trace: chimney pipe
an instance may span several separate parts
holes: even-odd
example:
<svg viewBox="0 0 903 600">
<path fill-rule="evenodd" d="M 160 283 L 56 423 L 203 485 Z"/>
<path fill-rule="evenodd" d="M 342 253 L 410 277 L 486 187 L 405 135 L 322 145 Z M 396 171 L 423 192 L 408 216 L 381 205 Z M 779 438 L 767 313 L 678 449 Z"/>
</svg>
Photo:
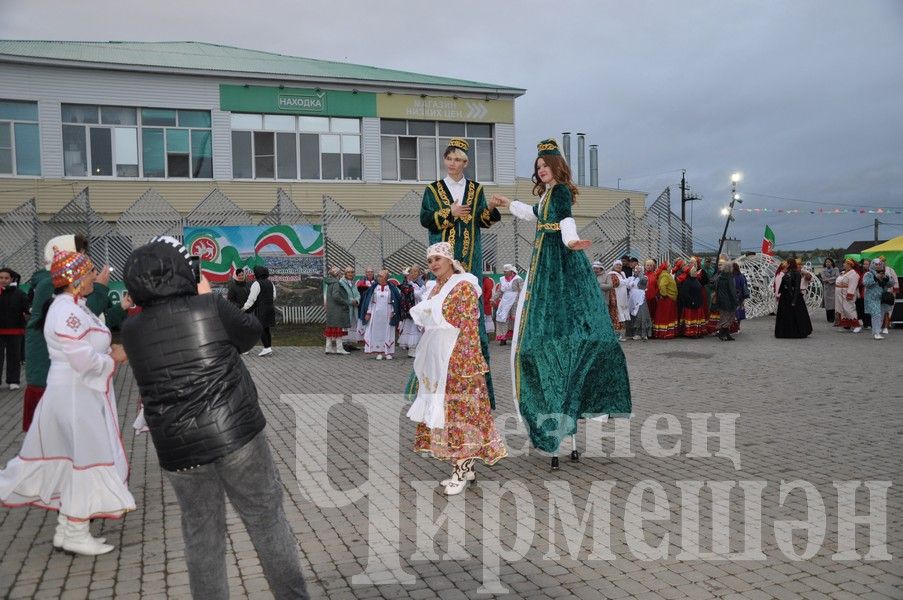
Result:
<svg viewBox="0 0 903 600">
<path fill-rule="evenodd" d="M 579 186 L 585 186 L 585 134 L 577 132 L 578 144 L 578 159 L 577 157 L 578 165 L 578 180 L 577 182 Z"/>
<path fill-rule="evenodd" d="M 590 164 L 589 166 L 590 170 L 590 186 L 594 187 L 598 187 L 599 184 L 598 179 L 598 145 L 593 144 L 589 146 Z"/>
<path fill-rule="evenodd" d="M 570 159 L 571 153 L 571 147 L 570 132 L 562 132 L 562 143 L 565 160 L 570 166 L 571 163 Z"/>
</svg>

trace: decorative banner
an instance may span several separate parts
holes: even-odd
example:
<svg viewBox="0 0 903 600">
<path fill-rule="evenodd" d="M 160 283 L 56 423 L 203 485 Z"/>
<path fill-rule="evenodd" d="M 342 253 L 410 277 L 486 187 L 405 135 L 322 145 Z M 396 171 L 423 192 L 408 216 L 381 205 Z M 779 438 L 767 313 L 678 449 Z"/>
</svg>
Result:
<svg viewBox="0 0 903 600">
<path fill-rule="evenodd" d="M 200 256 L 202 273 L 213 283 L 223 283 L 228 281 L 236 270 L 244 267 L 265 266 L 270 270 L 270 279 L 275 282 L 299 282 L 303 276 L 323 277 L 324 241 L 320 225 L 275 225 L 262 226 L 185 227 L 184 232 L 185 244 L 192 254 Z"/>
<path fill-rule="evenodd" d="M 899 215 L 903 214 L 903 208 L 828 208 L 806 209 L 761 208 L 734 207 L 733 211 L 749 213 L 783 214 L 798 215 L 826 215 L 849 214 L 894 214 Z"/>
</svg>

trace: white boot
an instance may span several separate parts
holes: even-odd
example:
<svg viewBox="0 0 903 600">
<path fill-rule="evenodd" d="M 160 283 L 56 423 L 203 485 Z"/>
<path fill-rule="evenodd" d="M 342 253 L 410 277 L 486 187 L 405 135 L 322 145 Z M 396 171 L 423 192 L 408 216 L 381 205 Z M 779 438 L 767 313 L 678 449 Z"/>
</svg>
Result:
<svg viewBox="0 0 903 600">
<path fill-rule="evenodd" d="M 53 538 L 53 547 L 56 549 L 62 549 L 64 538 L 68 527 L 69 521 L 68 517 L 62 514 L 58 514 L 57 525 Z M 107 540 L 103 537 L 92 538 L 99 543 L 102 544 Z"/>
<path fill-rule="evenodd" d="M 101 555 L 110 552 L 115 548 L 112 545 L 104 544 L 91 537 L 89 529 L 89 521 L 78 522 L 68 521 L 63 538 L 62 549 L 67 552 L 91 556 Z"/>
<path fill-rule="evenodd" d="M 331 354 L 335 353 L 334 349 L 333 348 L 333 339 L 331 338 L 326 338 L 325 349 L 325 354 Z"/>
<path fill-rule="evenodd" d="M 350 353 L 344 349 L 343 344 L 340 338 L 335 338 L 334 341 L 335 353 L 341 355 L 346 355 Z"/>
<path fill-rule="evenodd" d="M 449 496 L 457 495 L 463 492 L 470 481 L 468 475 L 473 463 L 473 459 L 467 459 L 467 460 L 456 462 L 454 466 L 454 473 L 449 481 L 445 486 L 445 494 Z"/>
</svg>

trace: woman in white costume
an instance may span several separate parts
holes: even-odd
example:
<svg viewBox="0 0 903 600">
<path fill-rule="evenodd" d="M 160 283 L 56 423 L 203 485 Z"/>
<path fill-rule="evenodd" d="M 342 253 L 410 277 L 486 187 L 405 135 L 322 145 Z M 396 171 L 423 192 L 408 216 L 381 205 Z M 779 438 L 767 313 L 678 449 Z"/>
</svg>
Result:
<svg viewBox="0 0 903 600">
<path fill-rule="evenodd" d="M 513 338 L 513 334 L 516 308 L 523 282 L 512 264 L 505 264 L 503 268 L 504 274 L 500 279 L 494 294 L 497 305 L 496 316 L 497 325 L 496 338 L 500 345 L 504 345 Z"/>
<path fill-rule="evenodd" d="M 134 499 L 127 488 L 128 466 L 119 429 L 112 379 L 116 366 L 127 360 L 121 345 L 111 345 L 110 330 L 86 307 L 84 297 L 91 293 L 96 272 L 88 256 L 73 252 L 57 252 L 50 269 L 55 295 L 46 314 L 43 330 L 51 362 L 46 389 L 19 453 L 0 474 L 0 501 L 7 506 L 35 506 L 60 512 L 53 545 L 68 552 L 92 555 L 108 553 L 114 548 L 89 534 L 90 519 L 118 518 L 135 507 Z"/>
<path fill-rule="evenodd" d="M 613 283 L 617 306 L 618 320 L 621 325 L 619 332 L 619 341 L 626 341 L 626 328 L 627 324 L 630 320 L 630 309 L 629 290 L 627 284 L 627 278 L 623 270 L 623 264 L 621 260 L 615 260 L 612 269 L 609 273 Z"/>
<path fill-rule="evenodd" d="M 370 287 L 361 307 L 362 320 L 366 325 L 364 336 L 365 346 L 365 352 L 369 354 L 376 354 L 377 360 L 387 359 L 391 360 L 395 352 L 396 340 L 396 328 L 398 324 L 401 311 L 401 296 L 394 283 L 390 283 L 388 270 L 379 271 L 376 284 Z"/>
</svg>

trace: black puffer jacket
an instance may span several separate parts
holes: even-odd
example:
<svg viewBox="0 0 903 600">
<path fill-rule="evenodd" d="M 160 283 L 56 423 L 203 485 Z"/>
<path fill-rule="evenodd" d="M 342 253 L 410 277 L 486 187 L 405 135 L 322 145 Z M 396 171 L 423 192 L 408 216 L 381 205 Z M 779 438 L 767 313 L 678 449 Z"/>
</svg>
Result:
<svg viewBox="0 0 903 600">
<path fill-rule="evenodd" d="M 161 466 L 171 471 L 210 463 L 244 446 L 264 428 L 265 420 L 258 403 L 256 388 L 239 354 L 249 350 L 260 337 L 261 327 L 256 318 L 242 312 L 218 294 L 198 295 L 192 271 L 186 259 L 187 251 L 174 242 L 153 242 L 135 250 L 129 258 L 123 275 L 131 298 L 144 309 L 137 315 L 126 320 L 122 328 L 123 343 L 140 390 L 148 423 Z"/>
</svg>

